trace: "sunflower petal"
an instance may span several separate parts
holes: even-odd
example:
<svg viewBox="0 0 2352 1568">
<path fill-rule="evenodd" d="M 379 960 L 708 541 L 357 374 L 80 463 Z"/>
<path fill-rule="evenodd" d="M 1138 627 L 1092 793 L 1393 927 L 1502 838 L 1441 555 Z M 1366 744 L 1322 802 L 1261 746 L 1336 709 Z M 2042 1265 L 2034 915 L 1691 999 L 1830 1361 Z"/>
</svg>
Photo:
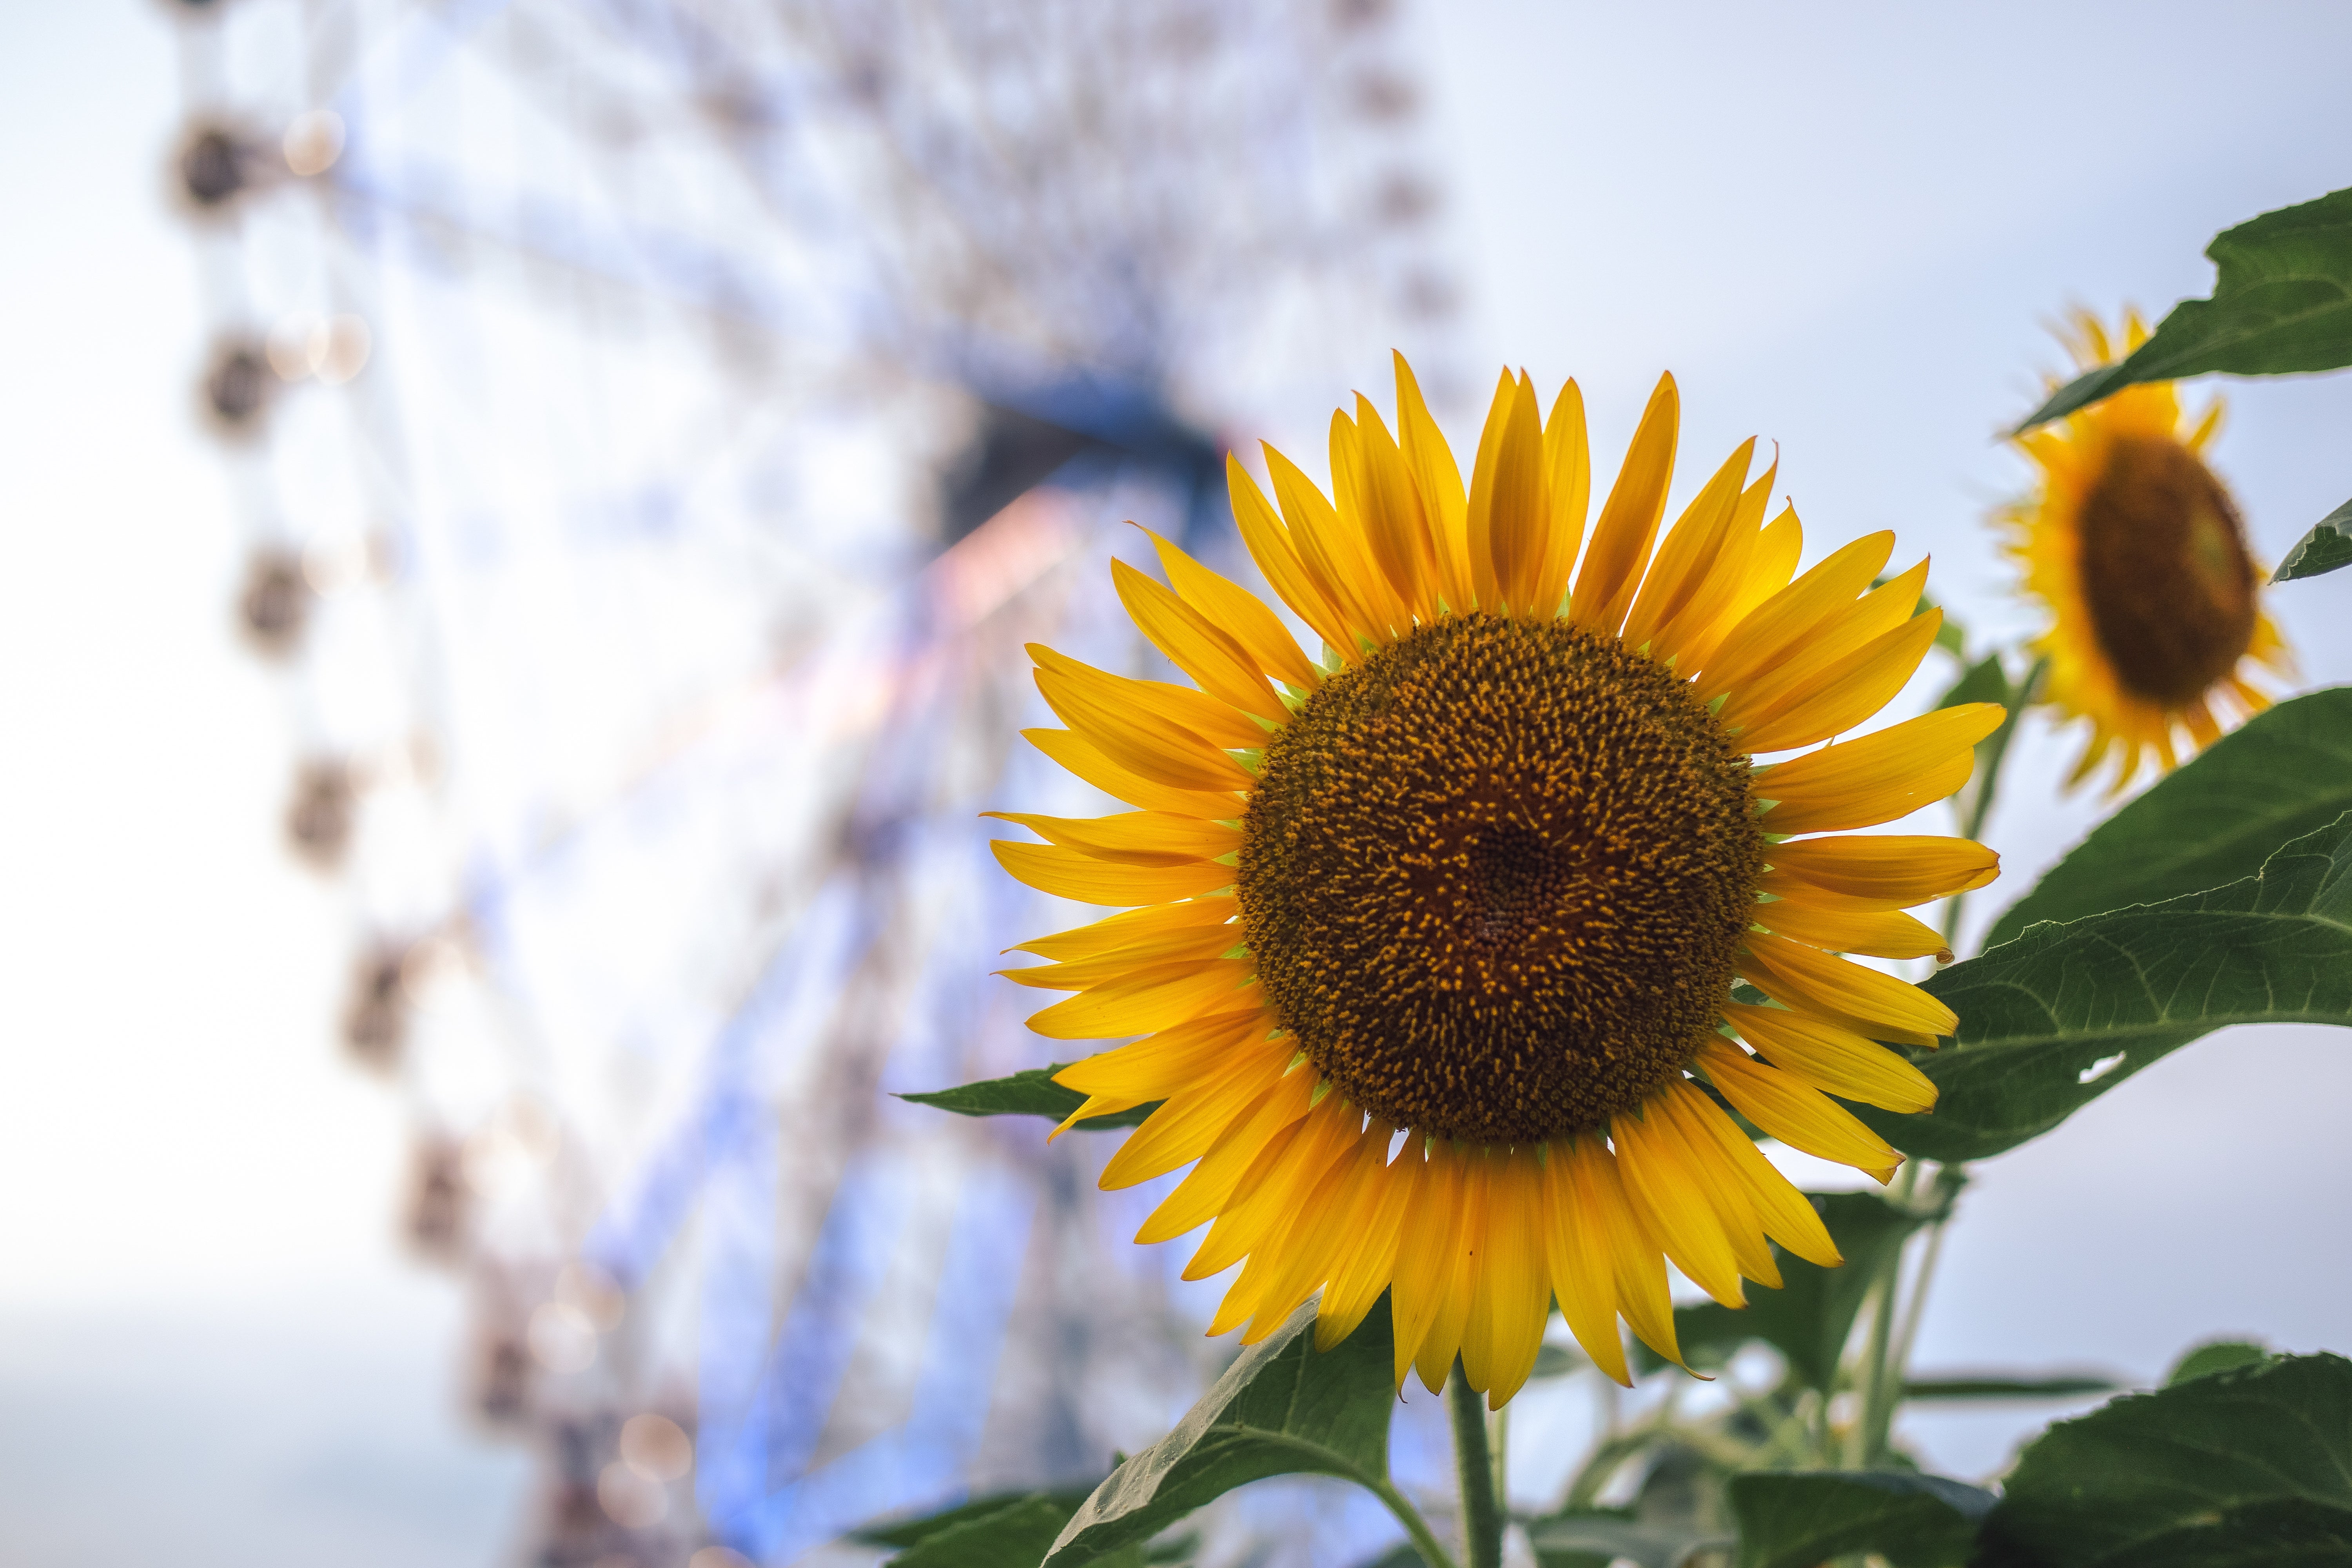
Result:
<svg viewBox="0 0 2352 1568">
<path fill-rule="evenodd" d="M 1726 460 L 1668 531 L 1646 575 L 1622 632 L 1628 647 L 1651 647 L 1659 632 L 1690 605 L 1730 539 L 1757 441 L 1751 437 Z"/>
<path fill-rule="evenodd" d="M 1930 1110 L 1938 1099 L 1936 1086 L 1917 1068 L 1895 1052 L 1857 1034 L 1787 1008 L 1728 1005 L 1724 1009 L 1727 1020 L 1765 1060 L 1828 1093 L 1905 1114 Z"/>
<path fill-rule="evenodd" d="M 1864 591 L 1892 555 L 1895 535 L 1889 530 L 1852 541 L 1762 602 L 1732 628 L 1699 675 L 1694 689 L 1702 700 L 1710 701 L 1733 691 L 1793 657 L 1801 658 L 1805 644 Z"/>
<path fill-rule="evenodd" d="M 1110 563 L 1116 590 L 1133 620 L 1149 639 L 1206 693 L 1231 707 L 1278 725 L 1288 721 L 1288 710 L 1238 643 L 1170 591 L 1117 559 Z"/>
<path fill-rule="evenodd" d="M 1891 835 L 1821 837 L 1772 844 L 1768 850 L 1773 876 L 1784 874 L 1836 894 L 1871 901 L 1881 907 L 1909 907 L 1937 898 L 1981 888 L 2000 876 L 1999 854 L 1971 840 L 1937 836 Z"/>
<path fill-rule="evenodd" d="M 1679 412 L 1677 389 L 1671 374 L 1662 376 L 1645 410 L 1599 521 L 1570 596 L 1569 617 L 1577 625 L 1609 635 L 1617 634 L 1633 601 L 1664 506 L 1675 454 Z"/>
<path fill-rule="evenodd" d="M 1815 1208 L 1704 1092 L 1686 1079 L 1673 1094 L 1681 1121 L 1693 1140 L 1711 1146 L 1731 1179 L 1738 1184 L 1767 1234 L 1790 1252 L 1822 1268 L 1840 1267 L 1843 1260 Z"/>
<path fill-rule="evenodd" d="M 1469 570 L 1466 531 L 1466 495 L 1454 458 L 1426 406 L 1415 377 L 1402 353 L 1393 353 L 1398 399 L 1398 432 L 1405 461 L 1420 497 L 1436 552 L 1440 585 L 1445 605 L 1458 615 L 1474 607 L 1475 602 Z"/>
<path fill-rule="evenodd" d="M 1782 900 L 1759 906 L 1755 922 L 1767 930 L 1825 951 L 1897 959 L 1932 956 L 1948 963 L 1954 955 L 1939 934 L 1912 916 L 1897 910 L 1824 910 L 1803 903 Z"/>
<path fill-rule="evenodd" d="M 1153 543 L 1163 570 L 1180 597 L 1242 647 L 1261 672 L 1303 689 L 1311 689 L 1322 678 L 1274 612 L 1257 596 L 1202 565 L 1157 532 L 1144 529 Z"/>
<path fill-rule="evenodd" d="M 1250 555 L 1276 594 L 1339 656 L 1351 663 L 1358 659 L 1357 645 L 1343 609 L 1327 595 L 1318 576 L 1309 572 L 1284 522 L 1237 458 L 1228 454 L 1226 466 L 1228 490 L 1238 529 Z"/>
<path fill-rule="evenodd" d="M 1539 1353 L 1550 1304 L 1543 1233 L 1543 1174 L 1534 1152 L 1521 1147 L 1497 1158 L 1495 1190 L 1491 1198 L 1485 1272 L 1488 1284 L 1486 1307 L 1492 1321 L 1491 1380 L 1486 1389 L 1490 1409 L 1499 1409 L 1527 1383 Z"/>
<path fill-rule="evenodd" d="M 1238 853 L 1243 839 L 1238 826 L 1179 814 L 1143 812 L 1083 818 L 991 811 L 979 814 L 983 818 L 1007 821 L 1031 829 L 1052 843 L 1109 861 L 1145 866 L 1170 866 L 1213 859 Z"/>
<path fill-rule="evenodd" d="M 1549 494 L 1551 529 L 1541 572 L 1528 602 L 1531 612 L 1543 618 L 1559 615 L 1581 545 L 1589 511 L 1591 473 L 1585 409 L 1580 387 L 1571 378 L 1563 384 L 1544 426 L 1546 485 Z"/>
<path fill-rule="evenodd" d="M 1906 572 L 1854 600 L 1832 604 L 1809 624 L 1791 619 L 1780 629 L 1800 628 L 1801 633 L 1782 647 L 1768 667 L 1731 686 L 1721 711 L 1724 723 L 1734 728 L 1748 728 L 1809 699 L 1832 670 L 1848 664 L 1858 650 L 1914 617 L 1927 574 L 1927 562 L 1923 560 Z"/>
<path fill-rule="evenodd" d="M 1227 1203 L 1244 1174 L 1268 1143 L 1311 1109 L 1316 1075 L 1310 1070 L 1296 1068 L 1285 1071 L 1244 1113 L 1229 1122 L 1191 1171 L 1146 1221 L 1135 1239 L 1147 1244 L 1181 1236 L 1214 1217 Z"/>
<path fill-rule="evenodd" d="M 1360 394 L 1357 397 L 1358 459 L 1360 466 L 1357 484 L 1364 511 L 1367 543 L 1375 561 L 1407 613 L 1423 621 L 1434 620 L 1439 590 L 1434 549 L 1420 498 L 1407 469 L 1405 459 L 1371 403 Z"/>
<path fill-rule="evenodd" d="M 1868 826 L 1894 819 L 1954 793 L 1966 784 L 1973 769 L 1973 745 L 2005 721 L 2006 710 L 2000 704 L 1975 703 L 1947 708 L 1775 763 L 1757 775 L 1752 791 L 1759 804 L 1770 803 L 1761 821 L 1767 832 L 1788 835 Z"/>
<path fill-rule="evenodd" d="M 1744 1116 L 1780 1141 L 1804 1152 L 1860 1169 L 1885 1185 L 1904 1159 L 1849 1112 L 1800 1079 L 1754 1060 L 1727 1041 L 1717 1038 L 1702 1047 L 1697 1060 L 1715 1085 Z"/>
<path fill-rule="evenodd" d="M 1385 585 L 1372 583 L 1374 573 L 1353 530 L 1343 521 L 1335 507 L 1306 474 L 1271 445 L 1261 443 L 1280 510 L 1299 559 L 1328 603 L 1339 610 L 1349 633 L 1350 648 L 1361 641 L 1378 645 L 1388 640 L 1391 629 Z"/>
<path fill-rule="evenodd" d="M 1551 529 L 1545 476 L 1540 413 L 1530 384 L 1522 380 L 1514 382 L 1506 372 L 1490 420 L 1491 442 L 1483 445 L 1469 499 L 1468 529 L 1473 576 L 1482 606 L 1528 616 L 1543 567 Z"/>
<path fill-rule="evenodd" d="M 1288 1045 L 1266 1041 L 1262 1034 L 1256 1045 L 1242 1046 L 1197 1082 L 1172 1095 L 1113 1153 L 1097 1183 L 1105 1190 L 1116 1190 L 1150 1180 L 1202 1157 L 1240 1118 L 1245 1116 L 1286 1070 L 1296 1051 Z"/>
<path fill-rule="evenodd" d="M 1103 793 L 1144 809 L 1185 814 L 1209 820 L 1238 820 L 1244 808 L 1232 790 L 1202 791 L 1178 788 L 1150 780 L 1112 761 L 1097 743 L 1072 731 L 1033 727 L 1021 731 L 1025 739 L 1064 769 Z"/>
<path fill-rule="evenodd" d="M 1598 1368 L 1619 1384 L 1632 1386 L 1617 1322 L 1618 1306 L 1606 1224 L 1572 1173 L 1576 1157 L 1570 1145 L 1565 1142 L 1551 1146 L 1544 1162 L 1544 1242 L 1551 1286 L 1571 1333 Z"/>
<path fill-rule="evenodd" d="M 1768 932 L 1749 931 L 1735 963 L 1735 972 L 1777 1001 L 1871 1037 L 1930 1047 L 1957 1029 L 1957 1017 L 1948 1006 L 1918 987 L 1885 973 Z"/>
<path fill-rule="evenodd" d="M 1072 930 L 1021 943 L 1005 951 L 1027 952 L 1056 963 L 1097 957 L 1127 946 L 1200 926 L 1220 927 L 1238 916 L 1238 902 L 1229 896 L 1213 895 L 1205 898 L 1154 906 L 1108 917 Z M 1242 941 L 1237 926 L 1230 932 L 1234 943 Z"/>
<path fill-rule="evenodd" d="M 1726 1307 L 1744 1306 L 1738 1261 L 1712 1205 L 1706 1198 L 1665 1131 L 1662 1114 L 1646 1107 L 1640 1111 L 1620 1113 L 1612 1118 L 1610 1129 L 1627 1194 L 1647 1230 L 1685 1276 Z"/>
<path fill-rule="evenodd" d="M 1403 1225 L 1415 1200 L 1421 1161 L 1410 1150 L 1406 1155 L 1371 1169 L 1368 1178 L 1377 1200 L 1361 1213 L 1363 1218 L 1350 1232 L 1337 1260 L 1318 1310 L 1316 1341 L 1319 1351 L 1328 1351 L 1353 1331 L 1390 1284 Z M 1382 1156 L 1395 1131 L 1376 1121 L 1367 1131 L 1368 1139 L 1377 1136 Z"/>
<path fill-rule="evenodd" d="M 1658 1242 L 1647 1230 L 1627 1194 L 1620 1162 L 1596 1136 L 1577 1139 L 1570 1169 L 1584 1211 L 1595 1216 L 1604 1231 L 1620 1311 L 1638 1337 L 1661 1355 L 1689 1370 L 1678 1348 L 1664 1261 Z"/>
<path fill-rule="evenodd" d="M 1214 749 L 1250 749 L 1265 744 L 1265 728 L 1205 691 L 1164 682 L 1141 680 L 1108 672 L 1063 655 L 1041 643 L 1025 645 L 1037 665 L 1040 677 L 1050 676 L 1064 687 L 1083 692 L 1092 702 L 1118 709 L 1129 709 L 1162 721 L 1191 737 L 1198 736 Z"/>
<path fill-rule="evenodd" d="M 1248 961 L 1208 960 L 1160 963 L 1097 985 L 1040 1011 L 1027 1021 L 1030 1030 L 1051 1039 L 1075 1040 L 1116 1038 L 1164 1029 L 1206 1013 L 1229 1011 L 1234 994 L 1252 978 L 1255 966 Z"/>
<path fill-rule="evenodd" d="M 1252 1051 L 1270 1033 L 1269 1021 L 1261 1008 L 1248 1008 L 1192 1018 L 1140 1039 L 1069 1065 L 1055 1075 L 1055 1082 L 1089 1095 L 1127 1096 L 1140 1102 L 1167 1100 L 1211 1079 L 1225 1064 Z"/>
</svg>

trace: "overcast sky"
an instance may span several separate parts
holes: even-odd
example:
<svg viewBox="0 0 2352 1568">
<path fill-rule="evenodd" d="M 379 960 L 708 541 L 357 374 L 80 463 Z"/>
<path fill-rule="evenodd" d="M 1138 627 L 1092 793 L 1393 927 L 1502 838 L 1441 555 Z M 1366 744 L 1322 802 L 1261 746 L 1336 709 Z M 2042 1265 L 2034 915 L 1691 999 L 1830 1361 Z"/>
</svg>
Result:
<svg viewBox="0 0 2352 1568">
<path fill-rule="evenodd" d="M 278 809 L 291 758 L 277 690 L 228 633 L 241 546 L 215 454 L 194 433 L 187 387 L 202 346 L 192 258 L 159 195 L 177 88 L 160 5 L 11 5 L 1 26 L 0 502 L 9 569 L 0 576 L 0 728 L 11 746 L 0 832 L 7 1089 L 0 1102 L 0 1526 L 25 1563 L 177 1562 L 491 1563 L 509 1538 L 520 1457 L 475 1442 L 451 1420 L 455 1291 L 395 1256 L 389 1222 L 404 1146 L 395 1102 L 341 1067 L 325 1037 L 349 940 L 334 897 L 278 852 Z M 1781 443 L 1782 476 L 1818 542 L 1894 525 L 1906 560 L 1932 550 L 1938 595 L 1979 633 L 2018 629 L 1981 519 L 2022 472 L 1993 438 L 2059 360 L 2042 323 L 2066 304 L 2165 306 L 2210 286 L 2200 247 L 2218 227 L 2352 183 L 2352 14 L 2337 4 L 2334 5 L 1453 5 L 1423 18 L 1475 355 L 1583 382 L 1603 460 L 1612 461 L 1660 368 L 1681 380 L 1687 465 L 1700 472 L 1750 433 Z M 2189 1342 L 2230 1331 L 2294 1349 L 2352 1349 L 2352 1251 L 2342 1244 L 2352 1065 L 2338 1037 L 2282 1027 L 2211 1037 L 2136 1079 L 2036 1145 L 1981 1167 L 1925 1327 L 1923 1369 L 2096 1366 L 2150 1380 Z M 2267 559 L 2352 491 L 2352 376 L 2227 386 L 2233 412 L 2217 455 Z M 2091 819 L 2092 802 L 2050 803 L 2067 744 L 2031 733 L 1992 832 L 2018 891 Z M 2315 686 L 2352 677 L 2342 578 L 2286 588 L 2273 604 Z M 1931 1462 L 1964 1476 L 1992 1470 L 2037 1412 L 1917 1419 Z"/>
</svg>

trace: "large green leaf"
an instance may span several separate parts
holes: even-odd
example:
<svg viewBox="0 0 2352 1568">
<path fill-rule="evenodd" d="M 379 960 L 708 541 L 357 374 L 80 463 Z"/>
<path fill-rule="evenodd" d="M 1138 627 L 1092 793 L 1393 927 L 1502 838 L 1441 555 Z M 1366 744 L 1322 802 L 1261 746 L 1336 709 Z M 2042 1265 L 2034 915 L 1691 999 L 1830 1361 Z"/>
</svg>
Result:
<svg viewBox="0 0 2352 1568">
<path fill-rule="evenodd" d="M 1958 1044 L 1920 1060 L 1941 1094 L 1933 1112 L 1906 1116 L 1863 1108 L 1859 1113 L 1900 1150 L 1941 1161 L 1974 1160 L 2000 1152 L 2055 1126 L 2076 1110 L 2180 1046 L 2228 1025 L 2270 1021 L 2352 1025 L 2352 812 L 2277 850 L 2256 876 L 2212 890 L 2058 925 L 2035 925 L 2021 938 L 1935 975 L 1925 985 L 1959 1016 Z"/>
<path fill-rule="evenodd" d="M 1731 1545 L 1727 1537 L 1665 1525 L 1642 1522 L 1624 1517 L 1625 1510 L 1570 1510 L 1528 1524 L 1528 1541 L 1541 1568 L 1607 1568 L 1611 1563 L 1627 1559 L 1642 1568 L 1682 1568 L 1695 1554 Z"/>
<path fill-rule="evenodd" d="M 2199 892 L 2253 875 L 2278 847 L 2324 826 L 2352 808 L 2352 688 L 2336 688 L 2306 694 L 2268 710 L 2158 783 L 2111 816 L 1995 922 L 1986 939 L 1989 946 L 2009 942 L 2038 921 L 2072 921 L 2087 915 Z"/>
<path fill-rule="evenodd" d="M 1693 1365 L 1720 1365 L 1743 1344 L 1760 1340 L 1781 1352 L 1797 1384 L 1822 1391 L 1832 1387 L 1852 1327 L 1889 1256 L 1933 1215 L 1906 1212 L 1866 1192 L 1807 1194 L 1846 1261 L 1838 1268 L 1823 1268 L 1774 1247 L 1773 1255 L 1784 1280 L 1780 1290 L 1749 1285 L 1747 1308 L 1735 1310 L 1709 1300 L 1675 1310 L 1678 1346 Z M 1645 1346 L 1636 1344 L 1636 1359 L 1645 1371 L 1666 1364 Z"/>
<path fill-rule="evenodd" d="M 1983 1530 L 1988 1562 L 2058 1568 L 2186 1568 L 2189 1564 L 2279 1568 L 2352 1563 L 2352 1361 L 2322 1354 L 2281 1359 L 2189 1380 L 2152 1394 L 2121 1398 L 2084 1416 L 2054 1426 L 2022 1453 Z"/>
<path fill-rule="evenodd" d="M 1736 1477 L 1728 1484 L 1729 1500 L 1740 1531 L 1737 1568 L 1808 1568 L 1847 1553 L 1874 1552 L 1899 1568 L 1959 1568 L 1972 1554 L 1979 1522 L 1994 1505 L 1993 1494 L 1951 1480 L 1914 1472 L 1755 1472 Z"/>
<path fill-rule="evenodd" d="M 2117 363 L 2087 373 L 2059 390 L 2020 427 L 2025 429 L 2076 410 L 2130 384 L 2218 372 L 2257 374 L 2320 371 L 2352 363 L 2352 188 L 2265 215 L 2219 234 L 2204 252 L 2218 268 L 2212 298 L 2177 304 L 2144 344 Z"/>
<path fill-rule="evenodd" d="M 2270 1353 L 2263 1346 L 2242 1341 L 2221 1339 L 2201 1343 L 2186 1352 L 2167 1376 L 2165 1386 L 2219 1373 L 2261 1363 L 2269 1359 Z"/>
<path fill-rule="evenodd" d="M 970 1116 L 1030 1115 L 1060 1122 L 1085 1102 L 1085 1095 L 1052 1081 L 1069 1064 L 1056 1064 L 1042 1068 L 1023 1070 L 1003 1079 L 982 1080 L 939 1091 L 911 1092 L 897 1096 L 904 1100 Z M 1137 1126 L 1159 1107 L 1158 1101 L 1127 1110 L 1088 1118 L 1075 1124 L 1077 1131 L 1102 1131 Z"/>
<path fill-rule="evenodd" d="M 2291 549 L 2272 577 L 2274 584 L 2324 575 L 2352 563 L 2352 500 L 2348 500 L 2323 518 Z"/>
<path fill-rule="evenodd" d="M 1337 1476 L 1381 1492 L 1386 1489 L 1389 1426 L 1395 1400 L 1389 1310 L 1385 1296 L 1352 1334 L 1326 1354 L 1314 1349 L 1315 1303 L 1305 1304 L 1275 1333 L 1244 1352 L 1165 1440 L 1125 1460 L 1084 1503 L 1053 1542 L 1042 1568 L 1075 1568 L 1147 1538 L 1223 1493 L 1258 1479 L 1292 1473 Z"/>
</svg>

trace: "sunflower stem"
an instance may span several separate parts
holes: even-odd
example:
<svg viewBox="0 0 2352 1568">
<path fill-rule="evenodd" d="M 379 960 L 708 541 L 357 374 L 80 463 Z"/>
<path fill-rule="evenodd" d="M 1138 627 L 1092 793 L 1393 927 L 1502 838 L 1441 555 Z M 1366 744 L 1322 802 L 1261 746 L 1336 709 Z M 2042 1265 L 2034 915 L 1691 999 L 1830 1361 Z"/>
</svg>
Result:
<svg viewBox="0 0 2352 1568">
<path fill-rule="evenodd" d="M 1471 1387 L 1461 1362 L 1457 1356 L 1446 1386 L 1456 1455 L 1466 1568 L 1499 1568 L 1501 1561 L 1502 1525 L 1484 1403 L 1478 1392 Z"/>
<path fill-rule="evenodd" d="M 1445 1550 L 1422 1514 L 1391 1481 L 1381 1480 L 1367 1483 L 1391 1513 L 1404 1527 L 1412 1544 L 1430 1568 L 1456 1568 L 1454 1559 Z"/>
<path fill-rule="evenodd" d="M 1874 1286 L 1869 1336 L 1858 1382 L 1859 1405 L 1849 1446 L 1849 1463 L 1855 1468 L 1870 1468 L 1883 1458 L 1902 1378 L 1893 1350 L 1905 1247 L 1895 1247 Z M 1906 1161 L 1888 1196 L 1896 1204 L 1908 1209 L 1917 1179 L 1917 1161 Z"/>
<path fill-rule="evenodd" d="M 2023 710 L 2036 700 L 2051 662 L 2046 656 L 2036 661 L 2021 682 L 2011 687 L 2004 722 L 1979 746 L 1979 776 L 1973 780 L 1962 837 L 1979 841 L 1994 800 L 2000 770 Z M 1947 901 L 1941 934 L 1948 948 L 1956 942 L 1967 895 L 1965 891 L 1951 895 Z"/>
</svg>

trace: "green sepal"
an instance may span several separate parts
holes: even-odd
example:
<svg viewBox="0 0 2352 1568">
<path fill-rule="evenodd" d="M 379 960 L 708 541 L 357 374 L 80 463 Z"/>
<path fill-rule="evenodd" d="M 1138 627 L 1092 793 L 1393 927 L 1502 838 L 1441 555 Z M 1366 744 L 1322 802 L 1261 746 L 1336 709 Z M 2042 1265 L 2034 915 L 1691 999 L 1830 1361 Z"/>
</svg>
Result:
<svg viewBox="0 0 2352 1568">
<path fill-rule="evenodd" d="M 1005 1078 L 978 1081 L 942 1090 L 902 1093 L 895 1098 L 968 1116 L 1029 1115 L 1060 1123 L 1084 1104 L 1087 1097 L 1052 1080 L 1070 1064 L 1055 1064 L 1043 1068 L 1021 1070 Z M 1105 1131 L 1138 1126 L 1161 1103 L 1155 1101 L 1126 1110 L 1091 1117 L 1074 1124 L 1076 1131 Z"/>
</svg>

